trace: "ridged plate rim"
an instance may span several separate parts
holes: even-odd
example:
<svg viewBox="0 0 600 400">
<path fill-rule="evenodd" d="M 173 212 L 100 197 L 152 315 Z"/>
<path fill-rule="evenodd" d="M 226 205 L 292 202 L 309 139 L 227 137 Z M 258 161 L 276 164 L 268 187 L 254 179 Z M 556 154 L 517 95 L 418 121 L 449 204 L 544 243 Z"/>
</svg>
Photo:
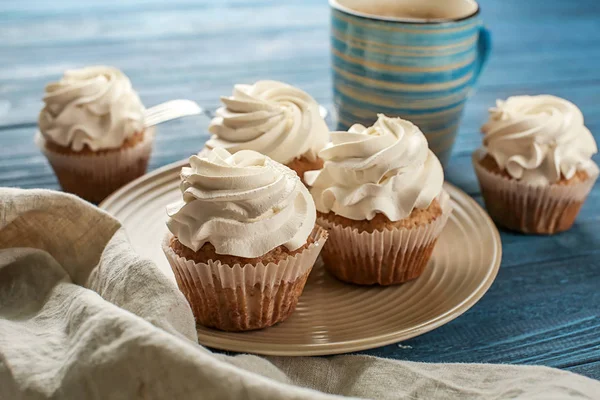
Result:
<svg viewBox="0 0 600 400">
<path fill-rule="evenodd" d="M 499 232 L 491 219 L 478 203 L 461 190 L 447 182 L 443 185 L 454 202 L 461 201 L 485 221 L 485 225 L 480 229 L 487 229 L 492 236 L 493 251 L 491 264 L 482 267 L 488 269 L 484 278 L 473 292 L 468 293 L 463 300 L 452 308 L 432 317 L 423 323 L 391 333 L 336 342 L 295 344 L 275 343 L 261 343 L 245 341 L 244 337 L 245 333 L 238 333 L 222 332 L 198 326 L 198 339 L 200 343 L 206 346 L 223 350 L 266 355 L 285 356 L 306 356 L 338 354 L 364 350 L 383 346 L 409 339 L 433 330 L 457 318 L 468 310 L 479 301 L 491 286 L 497 275 L 501 261 L 502 249 Z M 160 177 L 173 175 L 177 178 L 179 169 L 187 164 L 187 160 L 180 160 L 157 169 L 127 184 L 106 198 L 98 207 L 119 218 L 119 201 L 127 199 L 128 195 L 147 185 L 165 184 L 172 180 L 161 181 Z M 234 336 L 234 338 L 222 336 Z"/>
</svg>

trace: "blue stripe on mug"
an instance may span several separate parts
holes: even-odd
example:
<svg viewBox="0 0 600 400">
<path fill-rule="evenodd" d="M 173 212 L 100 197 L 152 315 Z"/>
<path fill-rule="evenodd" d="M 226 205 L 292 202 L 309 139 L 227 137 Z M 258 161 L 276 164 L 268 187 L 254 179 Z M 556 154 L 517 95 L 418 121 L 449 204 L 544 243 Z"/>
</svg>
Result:
<svg viewBox="0 0 600 400">
<path fill-rule="evenodd" d="M 456 65 L 462 65 L 470 63 L 474 61 L 476 57 L 476 52 L 471 48 L 464 48 L 459 51 L 449 55 L 442 56 L 435 53 L 430 54 L 424 53 L 419 55 L 413 54 L 414 55 L 401 54 L 397 55 L 375 51 L 371 49 L 358 48 L 334 38 L 332 42 L 332 51 L 334 56 L 349 63 L 358 63 L 365 58 L 365 54 L 369 56 L 368 63 L 372 65 L 377 64 L 392 66 L 387 68 L 387 70 L 403 72 L 404 67 L 414 67 L 411 69 L 420 68 L 429 69 L 432 71 L 441 71 L 451 69 Z M 410 68 L 405 68 L 409 72 Z"/>
<path fill-rule="evenodd" d="M 428 82 L 426 85 L 421 82 L 412 83 L 408 82 L 393 82 L 383 79 L 378 79 L 380 76 L 373 74 L 373 76 L 362 76 L 338 67 L 337 65 L 333 65 L 333 68 L 336 73 L 334 84 L 338 82 L 353 86 L 359 89 L 367 91 L 371 90 L 383 93 L 390 92 L 390 94 L 395 93 L 403 93 L 409 96 L 411 95 L 419 97 L 429 97 L 437 95 L 441 92 L 456 91 L 460 90 L 465 86 L 471 86 L 474 74 L 471 72 L 455 79 L 438 82 Z"/>
</svg>

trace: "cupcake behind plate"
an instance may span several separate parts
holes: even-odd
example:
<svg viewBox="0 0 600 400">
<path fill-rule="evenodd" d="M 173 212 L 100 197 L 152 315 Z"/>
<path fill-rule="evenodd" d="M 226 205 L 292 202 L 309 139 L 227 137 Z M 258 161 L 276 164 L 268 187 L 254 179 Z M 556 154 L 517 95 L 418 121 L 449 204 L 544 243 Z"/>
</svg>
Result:
<svg viewBox="0 0 600 400">
<path fill-rule="evenodd" d="M 154 137 L 154 128 L 146 128 L 144 124 L 144 107 L 129 80 L 121 71 L 112 67 L 98 66 L 66 71 L 61 81 L 47 85 L 44 100 L 45 105 L 39 116 L 39 129 L 35 139 L 37 144 L 48 159 L 63 189 L 92 202 L 99 202 L 120 187 L 145 173 L 152 149 Z"/>
<path fill-rule="evenodd" d="M 497 224 L 524 233 L 551 234 L 567 230 L 572 226 L 582 205 L 598 177 L 599 169 L 590 157 L 597 152 L 596 143 L 590 131 L 585 127 L 582 112 L 572 103 L 553 95 L 511 97 L 504 101 L 497 101 L 497 107 L 490 109 L 490 120 L 481 128 L 484 135 L 482 148 L 473 153 L 473 162 L 487 210 Z"/>
<path fill-rule="evenodd" d="M 254 150 L 266 155 L 274 160 L 287 166 L 293 170 L 302 178 L 306 171 L 320 169 L 323 163 L 317 154 L 329 141 L 329 130 L 320 112 L 318 103 L 307 93 L 283 82 L 264 80 L 250 85 L 243 84 L 235 85 L 232 96 L 220 98 L 224 106 L 216 110 L 216 117 L 210 122 L 209 131 L 214 135 L 206 142 L 206 149 L 212 149 L 222 147 L 233 153 L 242 150 Z"/>
</svg>

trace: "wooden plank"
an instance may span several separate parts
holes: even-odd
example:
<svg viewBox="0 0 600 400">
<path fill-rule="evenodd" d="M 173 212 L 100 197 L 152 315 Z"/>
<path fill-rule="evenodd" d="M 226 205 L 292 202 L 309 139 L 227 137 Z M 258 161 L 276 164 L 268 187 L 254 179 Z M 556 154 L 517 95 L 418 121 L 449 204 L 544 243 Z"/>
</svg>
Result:
<svg viewBox="0 0 600 400">
<path fill-rule="evenodd" d="M 35 127 L 0 131 L 0 186 L 17 186 L 27 188 L 39 187 L 53 189 L 59 189 L 52 171 L 45 158 L 33 142 Z M 210 118 L 203 116 L 197 116 L 166 123 L 158 127 L 153 153 L 149 165 L 149 170 L 186 158 L 198 151 L 203 145 L 207 137 L 204 130 Z"/>
<path fill-rule="evenodd" d="M 16 15 L 6 13 L 0 26 L 0 37 L 7 38 L 0 43 L 6 62 L 0 66 L 0 126 L 33 122 L 40 106 L 40 95 L 45 83 L 58 78 L 64 69 L 88 64 L 105 63 L 109 60 L 126 71 L 149 105 L 177 96 L 191 97 L 205 104 L 215 104 L 217 96 L 229 92 L 232 84 L 239 81 L 247 82 L 264 77 L 271 77 L 292 83 L 319 82 L 306 88 L 323 102 L 330 98 L 328 72 L 327 5 L 322 3 L 276 5 L 272 2 L 245 3 L 236 3 L 236 8 L 209 7 L 204 3 L 179 2 L 172 7 L 152 2 L 142 2 L 143 7 L 98 3 L 88 9 L 63 4 L 63 11 L 50 14 L 44 4 L 36 4 L 42 13 L 38 14 L 17 3 L 9 3 L 5 8 L 22 10 Z M 586 8 L 597 9 L 594 2 L 587 2 L 577 7 L 552 3 L 535 20 L 514 0 L 500 7 L 492 3 L 484 3 L 484 15 L 494 33 L 494 54 L 481 82 L 481 90 L 508 86 L 514 91 L 536 92 L 558 85 L 582 86 L 599 79 L 596 66 L 600 60 L 600 47 L 594 46 L 600 39 L 593 12 L 583 13 Z M 562 33 L 547 41 L 547 28 L 559 15 Z M 115 8 L 126 8 L 114 18 L 97 18 Z M 131 24 L 131 15 L 136 15 L 136 25 Z M 521 23 L 521 29 L 512 29 L 515 23 Z"/>
<path fill-rule="evenodd" d="M 600 369 L 600 360 L 594 361 L 582 364 L 577 364 L 572 366 L 564 367 L 569 371 L 583 375 L 593 377 L 596 379 L 600 379 L 598 372 Z"/>
<path fill-rule="evenodd" d="M 564 367 L 579 363 L 597 361 L 600 348 L 600 318 L 597 313 L 600 299 L 597 289 L 599 267 L 597 255 L 584 255 L 570 258 L 567 264 L 564 260 L 527 263 L 512 268 L 503 263 L 498 278 L 486 296 L 464 316 L 426 335 L 404 342 L 400 346 L 392 345 L 366 352 L 368 354 L 410 360 L 458 362 L 504 362 L 524 364 L 540 364 L 558 367 Z M 600 378 L 600 371 L 592 368 L 585 373 Z M 503 240 L 515 234 L 503 233 Z M 539 253 L 538 249 L 532 245 L 531 253 Z M 551 293 L 557 297 L 548 298 Z"/>
<path fill-rule="evenodd" d="M 300 86 L 329 108 L 331 104 L 327 2 L 320 0 L 282 2 L 271 0 L 242 1 L 172 0 L 85 1 L 61 0 L 52 2 L 3 0 L 0 9 L 0 186 L 58 188 L 55 176 L 32 140 L 44 85 L 58 78 L 64 69 L 103 62 L 124 69 L 148 106 L 173 98 L 190 98 L 209 108 L 217 107 L 219 95 L 229 95 L 233 84 L 265 78 L 282 80 Z M 600 190 L 596 184 L 572 231 L 550 237 L 528 236 L 501 231 L 504 255 L 498 279 L 481 301 L 460 318 L 432 332 L 406 342 L 364 352 L 372 355 L 427 362 L 495 362 L 551 365 L 600 379 L 600 311 L 599 219 Z M 467 105 L 452 161 L 446 172 L 447 179 L 481 202 L 480 191 L 471 166 L 470 154 L 480 143 L 479 129 L 495 99 L 517 94 L 551 93 L 571 100 L 582 109 L 588 126 L 600 140 L 600 74 L 597 66 L 600 61 L 600 2 L 592 0 L 573 2 L 550 0 L 541 5 L 520 0 L 482 1 L 483 17 L 494 36 L 494 53 L 477 91 Z M 207 116 L 173 122 L 160 127 L 150 169 L 187 157 L 201 148 L 206 136 Z"/>
</svg>

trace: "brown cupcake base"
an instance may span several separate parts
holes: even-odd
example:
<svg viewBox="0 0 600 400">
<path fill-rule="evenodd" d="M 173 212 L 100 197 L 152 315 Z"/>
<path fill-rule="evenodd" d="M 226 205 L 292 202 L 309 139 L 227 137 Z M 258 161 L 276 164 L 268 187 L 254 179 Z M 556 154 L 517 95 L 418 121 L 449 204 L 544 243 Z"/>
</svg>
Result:
<svg viewBox="0 0 600 400">
<path fill-rule="evenodd" d="M 339 280 L 349 283 L 364 285 L 390 285 L 403 283 L 419 277 L 427 266 L 437 240 L 445 225 L 452 209 L 447 194 L 443 191 L 439 198 L 433 201 L 427 209 L 413 211 L 409 217 L 401 221 L 390 221 L 380 214 L 370 221 L 353 221 L 331 213 L 319 215 L 318 222 L 329 230 L 329 238 L 322 252 L 322 256 L 326 269 Z"/>
<path fill-rule="evenodd" d="M 338 279 L 344 282 L 361 285 L 380 285 L 384 286 L 404 283 L 419 277 L 425 269 L 435 246 L 436 240 L 423 247 L 418 248 L 406 253 L 391 251 L 381 257 L 375 258 L 366 254 L 362 257 L 356 258 L 332 248 L 325 248 L 322 253 L 322 257 L 328 271 Z"/>
<path fill-rule="evenodd" d="M 36 138 L 39 146 L 47 158 L 63 190 L 67 192 L 75 194 L 84 199 L 97 204 L 116 190 L 135 179 L 145 174 L 152 149 L 153 137 L 153 130 L 135 134 L 125 142 L 122 147 L 115 149 L 103 150 L 95 152 L 86 147 L 81 152 L 76 152 L 69 148 L 62 147 L 47 141 L 40 135 Z"/>
<path fill-rule="evenodd" d="M 190 304 L 198 324 L 226 331 L 244 331 L 264 328 L 283 321 L 289 317 L 295 309 L 310 272 L 328 236 L 327 231 L 316 225 L 305 245 L 299 249 L 292 251 L 277 248 L 261 257 L 253 259 L 216 255 L 212 245 L 206 244 L 196 252 L 187 248 L 169 233 L 163 242 L 163 249 L 175 275 L 178 286 Z"/>
<path fill-rule="evenodd" d="M 261 289 L 260 284 L 238 286 L 234 288 L 223 288 L 215 275 L 216 286 L 196 286 L 190 285 L 184 272 L 179 269 L 174 269 L 177 284 L 190 304 L 197 323 L 204 326 L 226 331 L 245 331 L 265 328 L 287 319 L 294 311 L 307 280 L 309 271 L 292 282 L 282 282 L 272 288 Z"/>
<path fill-rule="evenodd" d="M 553 234 L 568 230 L 572 227 L 583 203 L 575 201 L 548 200 L 544 202 L 536 198 L 515 194 L 511 195 L 495 188 L 486 187 L 481 189 L 487 211 L 492 218 L 498 225 L 507 229 L 524 233 L 541 234 Z"/>
<path fill-rule="evenodd" d="M 571 228 L 587 195 L 596 180 L 596 176 L 590 176 L 584 171 L 579 171 L 570 179 L 562 179 L 554 184 L 543 186 L 534 186 L 524 183 L 512 178 L 504 171 L 499 168 L 494 160 L 488 155 L 481 159 L 474 155 L 473 162 L 487 211 L 494 221 L 500 226 L 510 230 L 534 234 L 552 234 L 565 231 Z"/>
<path fill-rule="evenodd" d="M 137 178 L 145 174 L 149 161 L 149 157 L 145 158 L 141 158 L 134 163 L 129 165 L 112 176 L 107 176 L 100 179 L 96 174 L 85 171 L 78 171 L 70 167 L 65 167 L 52 164 L 53 169 L 61 187 L 65 192 L 72 193 L 92 203 L 98 204 L 116 190 Z"/>
<path fill-rule="evenodd" d="M 290 250 L 282 245 L 276 247 L 267 253 L 259 257 L 252 258 L 248 258 L 230 255 L 218 254 L 214 246 L 210 243 L 205 243 L 197 252 L 183 245 L 176 237 L 171 237 L 169 244 L 170 247 L 179 257 L 199 263 L 203 263 L 207 264 L 214 260 L 219 260 L 221 264 L 231 265 L 232 266 L 237 264 L 242 265 L 264 263 L 262 264 L 274 263 L 276 264 L 287 259 L 289 256 L 293 256 L 300 253 L 314 242 L 314 238 L 309 236 L 305 244 L 296 250 Z"/>
</svg>

